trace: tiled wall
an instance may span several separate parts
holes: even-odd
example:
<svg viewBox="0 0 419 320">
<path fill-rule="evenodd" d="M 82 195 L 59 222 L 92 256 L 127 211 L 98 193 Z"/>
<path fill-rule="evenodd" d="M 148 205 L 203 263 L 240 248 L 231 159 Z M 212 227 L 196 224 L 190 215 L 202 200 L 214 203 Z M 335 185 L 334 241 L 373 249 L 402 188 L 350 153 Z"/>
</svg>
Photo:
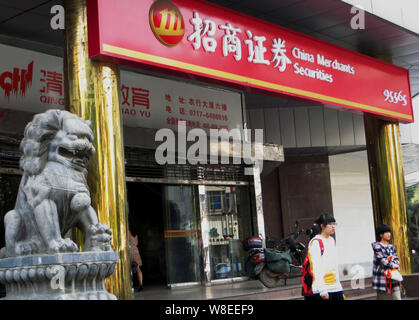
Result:
<svg viewBox="0 0 419 320">
<path fill-rule="evenodd" d="M 299 107 L 256 108 L 247 110 L 247 118 L 248 128 L 253 129 L 260 129 L 264 128 L 264 139 L 266 143 L 270 143 L 282 145 L 286 148 L 326 147 L 349 146 L 361 146 L 365 145 L 365 137 L 363 116 L 353 113 L 315 106 Z"/>
</svg>

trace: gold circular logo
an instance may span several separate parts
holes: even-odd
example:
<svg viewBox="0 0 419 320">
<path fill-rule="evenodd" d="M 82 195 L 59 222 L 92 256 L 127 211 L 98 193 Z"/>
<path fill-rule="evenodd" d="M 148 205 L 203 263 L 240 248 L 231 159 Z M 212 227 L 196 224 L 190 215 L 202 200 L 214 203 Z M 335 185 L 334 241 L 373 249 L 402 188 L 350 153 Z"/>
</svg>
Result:
<svg viewBox="0 0 419 320">
<path fill-rule="evenodd" d="M 185 31 L 185 24 L 181 13 L 177 7 L 173 3 L 168 0 L 159 0 L 154 2 L 150 9 L 149 17 L 151 29 L 158 40 L 165 45 L 170 47 L 174 46 L 178 44 L 182 41 Z"/>
</svg>

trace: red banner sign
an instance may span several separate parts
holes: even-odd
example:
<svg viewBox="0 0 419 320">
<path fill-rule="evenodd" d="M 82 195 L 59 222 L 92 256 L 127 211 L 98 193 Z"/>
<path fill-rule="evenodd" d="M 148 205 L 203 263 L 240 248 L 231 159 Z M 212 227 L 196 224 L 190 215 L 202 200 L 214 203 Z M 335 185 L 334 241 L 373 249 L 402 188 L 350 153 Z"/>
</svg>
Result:
<svg viewBox="0 0 419 320">
<path fill-rule="evenodd" d="M 407 122 L 413 122 L 412 105 L 408 70 L 393 65 L 310 37 L 240 13 L 199 0 L 121 0 L 117 1 L 101 0 L 87 0 L 88 8 L 89 51 L 91 58 L 124 62 L 138 62 L 140 67 L 145 64 L 188 73 L 237 84 L 244 85 L 321 102 L 330 107 L 339 106 L 344 108 L 377 114 Z"/>
</svg>

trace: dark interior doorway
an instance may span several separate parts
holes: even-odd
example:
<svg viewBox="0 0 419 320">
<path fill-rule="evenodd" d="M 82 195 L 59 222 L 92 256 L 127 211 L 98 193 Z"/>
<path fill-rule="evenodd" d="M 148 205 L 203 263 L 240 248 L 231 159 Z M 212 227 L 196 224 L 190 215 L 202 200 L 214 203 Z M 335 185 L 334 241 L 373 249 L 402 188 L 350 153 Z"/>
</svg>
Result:
<svg viewBox="0 0 419 320">
<path fill-rule="evenodd" d="M 163 185 L 150 183 L 127 182 L 127 186 L 129 209 L 129 226 L 138 236 L 138 246 L 143 265 L 141 269 L 143 274 L 143 283 L 144 289 L 151 285 L 167 285 L 167 277 L 165 252 L 164 231 L 163 191 Z M 135 287 L 137 279 L 133 276 L 134 285 Z"/>
<path fill-rule="evenodd" d="M 21 176 L 17 175 L 0 174 L 0 248 L 3 248 L 5 245 L 5 236 L 4 217 L 8 211 L 13 210 L 15 206 L 16 200 L 21 178 Z M 6 291 L 4 285 L 0 284 L 0 298 L 6 297 Z"/>
</svg>

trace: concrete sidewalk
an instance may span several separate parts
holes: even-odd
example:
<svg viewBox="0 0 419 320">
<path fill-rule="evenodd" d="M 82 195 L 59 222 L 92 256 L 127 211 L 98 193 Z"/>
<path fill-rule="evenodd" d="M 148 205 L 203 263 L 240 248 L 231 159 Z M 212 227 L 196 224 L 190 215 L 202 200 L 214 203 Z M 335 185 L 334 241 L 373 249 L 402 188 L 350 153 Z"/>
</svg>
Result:
<svg viewBox="0 0 419 320">
<path fill-rule="evenodd" d="M 164 286 L 155 286 L 149 287 L 145 286 L 143 290 L 139 292 L 135 292 L 134 299 L 137 300 L 202 300 L 225 299 L 248 299 L 252 297 L 256 298 L 261 295 L 274 297 L 275 296 L 288 296 L 291 294 L 294 298 L 296 293 L 298 296 L 301 291 L 300 278 L 295 278 L 293 279 L 287 279 L 287 286 L 283 285 L 279 287 L 270 289 L 265 287 L 259 280 L 253 280 L 224 284 L 218 284 L 207 287 L 203 285 L 185 288 L 181 288 L 169 289 Z"/>
<path fill-rule="evenodd" d="M 240 282 L 213 285 L 208 287 L 202 285 L 189 287 L 170 289 L 165 286 L 145 286 L 143 290 L 134 294 L 134 300 L 303 300 L 301 293 L 301 287 L 300 278 L 287 279 L 287 286 L 282 281 L 280 286 L 275 288 L 266 288 L 259 280 L 251 280 Z M 350 280 L 341 282 L 344 289 L 344 293 L 347 300 L 376 300 L 376 292 L 372 287 L 372 278 L 366 278 L 364 289 L 352 289 Z M 403 297 L 403 300 L 416 300 L 419 298 Z"/>
</svg>

